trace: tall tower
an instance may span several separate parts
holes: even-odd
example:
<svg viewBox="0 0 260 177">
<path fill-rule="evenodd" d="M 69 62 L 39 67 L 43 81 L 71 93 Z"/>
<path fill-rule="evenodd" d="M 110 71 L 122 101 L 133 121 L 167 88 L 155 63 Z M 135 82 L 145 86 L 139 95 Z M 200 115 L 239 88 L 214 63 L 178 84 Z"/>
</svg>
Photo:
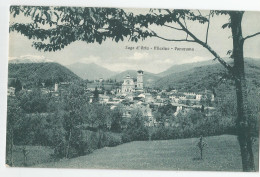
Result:
<svg viewBox="0 0 260 177">
<path fill-rule="evenodd" d="M 54 91 L 57 92 L 58 90 L 58 83 L 55 83 L 55 86 Z"/>
<path fill-rule="evenodd" d="M 138 70 L 137 73 L 137 90 L 143 91 L 143 73 L 145 73 L 141 70 Z"/>
</svg>

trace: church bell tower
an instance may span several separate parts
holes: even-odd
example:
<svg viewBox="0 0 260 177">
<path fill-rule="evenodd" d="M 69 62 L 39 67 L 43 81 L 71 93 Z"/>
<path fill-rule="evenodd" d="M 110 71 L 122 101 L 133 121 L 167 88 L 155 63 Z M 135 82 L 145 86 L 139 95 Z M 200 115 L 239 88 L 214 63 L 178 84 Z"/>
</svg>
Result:
<svg viewBox="0 0 260 177">
<path fill-rule="evenodd" d="M 143 91 L 143 73 L 145 73 L 141 70 L 138 70 L 137 73 L 137 90 L 142 91 Z"/>
</svg>

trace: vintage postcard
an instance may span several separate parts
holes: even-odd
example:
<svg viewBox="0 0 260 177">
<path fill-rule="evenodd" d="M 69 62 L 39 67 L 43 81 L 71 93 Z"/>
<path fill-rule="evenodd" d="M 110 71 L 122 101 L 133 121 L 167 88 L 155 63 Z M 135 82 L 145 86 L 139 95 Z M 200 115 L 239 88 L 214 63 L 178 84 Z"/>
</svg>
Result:
<svg viewBox="0 0 260 177">
<path fill-rule="evenodd" d="M 10 6 L 7 112 L 6 165 L 13 167 L 109 169 L 192 171 L 243 171 L 252 172 L 259 171 L 259 142 L 260 74 L 260 12 L 246 11 L 184 9 L 158 9 L 46 6 Z"/>
</svg>

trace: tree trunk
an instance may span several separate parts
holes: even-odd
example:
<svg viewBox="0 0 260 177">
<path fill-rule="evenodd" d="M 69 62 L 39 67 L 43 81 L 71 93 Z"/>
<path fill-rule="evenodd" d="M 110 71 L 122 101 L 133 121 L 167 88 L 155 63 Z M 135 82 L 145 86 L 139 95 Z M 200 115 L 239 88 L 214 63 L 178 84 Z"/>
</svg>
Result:
<svg viewBox="0 0 260 177">
<path fill-rule="evenodd" d="M 248 115 L 248 111 L 247 104 L 248 106 L 247 97 L 247 87 L 245 75 L 244 62 L 243 48 L 244 42 L 242 35 L 242 30 L 241 25 L 243 14 L 243 12 L 238 12 L 232 11 L 234 12 L 230 12 L 231 25 L 233 40 L 233 47 L 234 67 L 234 71 L 235 81 L 237 100 L 237 117 L 236 124 L 237 134 L 241 152 L 242 162 L 243 171 L 255 171 L 253 154 L 252 147 L 252 139 L 250 131 L 250 124 Z"/>
</svg>

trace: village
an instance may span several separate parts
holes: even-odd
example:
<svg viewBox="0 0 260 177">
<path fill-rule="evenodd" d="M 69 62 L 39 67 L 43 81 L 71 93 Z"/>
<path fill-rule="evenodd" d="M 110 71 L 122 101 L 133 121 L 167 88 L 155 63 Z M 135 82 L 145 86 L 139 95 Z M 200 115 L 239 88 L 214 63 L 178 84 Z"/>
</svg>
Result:
<svg viewBox="0 0 260 177">
<path fill-rule="evenodd" d="M 143 78 L 145 73 L 141 70 L 138 69 L 136 83 L 133 78 L 129 75 L 125 77 L 121 87 L 121 88 L 112 89 L 109 95 L 106 91 L 102 94 L 99 94 L 99 101 L 100 103 L 109 105 L 111 109 L 115 108 L 119 105 L 123 105 L 125 111 L 124 113 L 124 117 L 129 118 L 131 117 L 130 111 L 137 108 L 141 110 L 144 116 L 147 117 L 146 126 L 158 126 L 161 122 L 157 122 L 153 115 L 154 110 L 160 106 L 171 104 L 175 110 L 174 117 L 181 112 L 184 114 L 190 110 L 199 110 L 204 109 L 206 113 L 206 116 L 210 116 L 215 107 L 209 106 L 213 104 L 204 105 L 200 102 L 203 100 L 208 100 L 209 104 L 214 102 L 214 94 L 206 89 L 204 92 L 197 93 L 193 92 L 180 92 L 177 90 L 165 90 L 149 89 L 144 87 L 145 83 Z M 100 87 L 98 88 L 101 92 L 103 79 L 100 79 Z M 93 91 L 94 88 L 89 88 L 88 91 Z M 165 126 L 170 126 L 166 124 Z"/>
<path fill-rule="evenodd" d="M 210 116 L 214 110 L 213 104 L 215 100 L 214 95 L 212 91 L 206 90 L 202 92 L 191 92 L 179 91 L 175 89 L 167 90 L 152 89 L 145 86 L 144 79 L 144 71 L 138 70 L 136 79 L 132 77 L 128 74 L 123 81 L 115 84 L 108 83 L 108 82 L 101 78 L 88 83 L 85 89 L 86 94 L 89 98 L 89 102 L 92 103 L 94 98 L 94 92 L 98 92 L 98 101 L 100 104 L 104 104 L 110 107 L 111 111 L 117 107 L 123 108 L 124 112 L 123 117 L 127 119 L 131 117 L 131 112 L 133 109 L 137 109 L 141 110 L 143 114 L 147 119 L 144 124 L 149 127 L 157 126 L 162 123 L 157 121 L 154 116 L 154 112 L 158 107 L 168 105 L 172 105 L 174 109 L 174 116 L 176 116 L 180 113 L 185 114 L 191 110 L 201 111 L 202 110 L 204 111 L 206 116 Z M 51 89 L 45 87 L 45 83 L 42 84 L 41 90 L 42 94 L 50 94 L 54 97 L 58 97 L 62 92 L 66 92 L 65 88 L 69 86 L 73 82 L 61 82 L 59 83 L 55 83 L 54 87 Z M 8 96 L 15 96 L 15 87 L 8 87 Z M 166 120 L 164 127 L 169 125 Z M 27 92 L 33 91 L 28 89 Z"/>
</svg>

